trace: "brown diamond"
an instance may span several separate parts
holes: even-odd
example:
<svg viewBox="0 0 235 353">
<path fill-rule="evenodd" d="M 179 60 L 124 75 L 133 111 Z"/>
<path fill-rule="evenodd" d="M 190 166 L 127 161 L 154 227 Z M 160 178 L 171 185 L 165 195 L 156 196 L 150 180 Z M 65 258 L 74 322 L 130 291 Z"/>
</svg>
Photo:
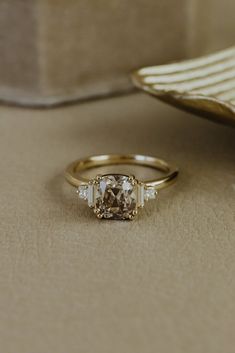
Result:
<svg viewBox="0 0 235 353">
<path fill-rule="evenodd" d="M 97 185 L 96 190 L 95 212 L 101 217 L 118 220 L 129 219 L 136 213 L 137 207 L 137 186 L 129 177 L 124 175 L 115 174 L 113 175 L 106 175 L 102 176 Z"/>
</svg>

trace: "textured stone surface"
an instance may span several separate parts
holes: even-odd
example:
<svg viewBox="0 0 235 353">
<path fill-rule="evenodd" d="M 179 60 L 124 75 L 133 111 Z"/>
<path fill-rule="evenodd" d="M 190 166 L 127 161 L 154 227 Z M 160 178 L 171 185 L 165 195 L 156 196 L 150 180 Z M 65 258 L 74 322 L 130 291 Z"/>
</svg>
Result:
<svg viewBox="0 0 235 353">
<path fill-rule="evenodd" d="M 96 190 L 96 201 L 95 208 L 98 212 L 101 215 L 105 218 L 118 220 L 125 219 L 129 219 L 129 217 L 133 215 L 133 211 L 137 210 L 137 185 L 132 185 L 130 181 L 128 176 L 118 174 L 114 175 L 108 175 L 102 176 L 102 179 L 100 180 Z"/>
</svg>

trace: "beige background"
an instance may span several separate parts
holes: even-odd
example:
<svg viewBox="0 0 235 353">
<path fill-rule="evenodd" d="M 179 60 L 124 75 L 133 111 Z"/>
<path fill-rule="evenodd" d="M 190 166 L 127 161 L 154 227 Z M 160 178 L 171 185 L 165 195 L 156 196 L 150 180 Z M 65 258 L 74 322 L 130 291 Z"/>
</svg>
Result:
<svg viewBox="0 0 235 353">
<path fill-rule="evenodd" d="M 185 30 L 187 23 L 187 0 L 177 0 L 177 6 L 180 6 L 180 11 L 174 11 L 175 5 L 175 0 L 160 1 L 150 0 L 146 3 L 141 0 L 86 0 L 56 0 L 35 0 L 14 0 L 0 2 L 0 48 L 1 52 L 0 61 L 0 98 L 6 101 L 15 101 L 22 104 L 51 104 L 59 102 L 129 90 L 133 87 L 130 80 L 129 73 L 140 66 L 154 64 L 156 60 L 163 61 L 182 58 L 186 51 L 187 43 Z M 170 23 L 172 30 L 167 30 Z"/>
<path fill-rule="evenodd" d="M 166 353 L 233 353 L 235 342 L 234 334 L 235 314 L 234 294 L 235 290 L 235 162 L 234 158 L 235 140 L 235 130 L 193 117 L 169 107 L 147 96 L 141 94 L 47 111 L 30 110 L 4 107 L 0 107 L 0 188 L 1 192 L 0 217 L 0 351 L 6 353 L 94 353 L 153 353 L 157 352 Z M 149 203 L 137 219 L 132 222 L 98 221 L 84 204 L 77 201 L 74 189 L 64 183 L 62 172 L 65 165 L 74 159 L 85 155 L 118 151 L 154 154 L 178 164 L 181 172 L 177 185 L 161 192 L 158 202 Z"/>
<path fill-rule="evenodd" d="M 234 21 L 235 2 L 232 0 L 190 0 L 188 2 L 189 14 L 189 38 L 188 42 L 190 55 L 193 57 L 200 54 L 210 53 L 219 49 L 223 49 L 234 45 L 235 32 Z"/>
<path fill-rule="evenodd" d="M 159 64 L 184 59 L 189 56 L 196 56 L 219 49 L 234 45 L 235 30 L 234 23 L 235 1 L 231 0 L 124 0 L 49 0 L 1 0 L 0 5 L 0 99 L 4 101 L 35 105 L 47 105 L 91 97 L 123 92 L 133 89 L 129 73 L 139 67 Z"/>
</svg>

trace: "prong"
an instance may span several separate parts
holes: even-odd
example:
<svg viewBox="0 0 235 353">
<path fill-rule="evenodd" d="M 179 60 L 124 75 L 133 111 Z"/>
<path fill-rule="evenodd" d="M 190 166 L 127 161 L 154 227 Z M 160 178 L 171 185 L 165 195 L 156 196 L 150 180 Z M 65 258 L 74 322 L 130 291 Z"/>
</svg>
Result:
<svg viewBox="0 0 235 353">
<path fill-rule="evenodd" d="M 136 180 L 134 175 L 130 175 L 128 178 L 128 181 L 132 184 L 130 185 L 134 186 L 138 183 L 137 180 Z"/>
<path fill-rule="evenodd" d="M 96 215 L 98 219 L 102 219 L 103 217 L 103 215 L 99 213 L 96 214 Z"/>
<path fill-rule="evenodd" d="M 98 174 L 95 179 L 98 183 L 102 178 L 102 175 L 100 174 Z"/>
<path fill-rule="evenodd" d="M 137 210 L 133 210 L 131 214 L 128 215 L 129 220 L 133 220 L 138 213 L 138 211 Z"/>
<path fill-rule="evenodd" d="M 95 208 L 93 211 L 96 216 L 98 219 L 102 219 L 103 217 L 103 216 L 100 212 L 100 210 Z"/>
</svg>

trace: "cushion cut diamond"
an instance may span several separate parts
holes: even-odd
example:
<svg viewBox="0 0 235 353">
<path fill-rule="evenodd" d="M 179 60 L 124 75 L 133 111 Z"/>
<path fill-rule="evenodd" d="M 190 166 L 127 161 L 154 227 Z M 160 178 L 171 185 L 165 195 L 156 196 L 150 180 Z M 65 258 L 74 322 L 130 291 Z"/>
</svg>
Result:
<svg viewBox="0 0 235 353">
<path fill-rule="evenodd" d="M 137 209 L 137 186 L 134 180 L 131 180 L 128 176 L 116 174 L 112 175 L 105 175 L 101 177 L 96 187 L 95 208 L 95 212 L 102 217 L 110 219 L 115 219 L 119 220 L 132 218 L 135 214 Z"/>
</svg>

